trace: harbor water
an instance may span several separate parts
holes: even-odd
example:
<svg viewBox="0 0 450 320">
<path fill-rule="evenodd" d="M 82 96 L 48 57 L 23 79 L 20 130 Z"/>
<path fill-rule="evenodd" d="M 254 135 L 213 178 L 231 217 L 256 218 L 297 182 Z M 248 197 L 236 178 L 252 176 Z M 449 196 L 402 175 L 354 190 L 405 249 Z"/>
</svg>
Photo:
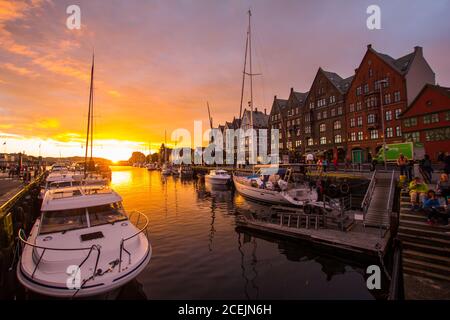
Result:
<svg viewBox="0 0 450 320">
<path fill-rule="evenodd" d="M 127 210 L 142 210 L 150 219 L 149 235 L 153 248 L 153 256 L 147 268 L 137 279 L 137 285 L 131 286 L 121 297 L 135 297 L 138 288 L 142 297 L 148 299 L 375 299 L 383 293 L 368 291 L 366 284 L 366 264 L 360 264 L 348 257 L 332 256 L 312 247 L 309 243 L 288 241 L 270 237 L 237 232 L 235 224 L 236 208 L 257 206 L 261 205 L 251 203 L 230 189 L 215 189 L 196 179 L 186 180 L 170 176 L 165 178 L 157 171 L 148 171 L 142 168 L 124 167 L 112 167 L 112 187 L 122 195 Z"/>
</svg>

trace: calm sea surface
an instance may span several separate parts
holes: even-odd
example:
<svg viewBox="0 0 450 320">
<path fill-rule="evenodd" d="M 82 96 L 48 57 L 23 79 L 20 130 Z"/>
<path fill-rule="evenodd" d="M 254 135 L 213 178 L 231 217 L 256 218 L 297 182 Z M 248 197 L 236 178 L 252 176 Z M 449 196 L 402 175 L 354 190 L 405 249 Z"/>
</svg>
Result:
<svg viewBox="0 0 450 320">
<path fill-rule="evenodd" d="M 311 247 L 308 243 L 286 241 L 266 236 L 238 233 L 235 228 L 235 209 L 241 207 L 254 207 L 258 204 L 251 203 L 230 189 L 216 190 L 197 180 L 187 180 L 171 177 L 164 178 L 158 171 L 150 172 L 143 168 L 123 167 L 112 167 L 112 187 L 124 198 L 124 205 L 127 210 L 142 210 L 150 219 L 149 236 L 153 249 L 153 256 L 148 266 L 135 282 L 125 288 L 122 298 L 171 299 L 375 299 L 374 295 L 366 288 L 364 265 L 348 259 L 331 256 Z"/>
</svg>

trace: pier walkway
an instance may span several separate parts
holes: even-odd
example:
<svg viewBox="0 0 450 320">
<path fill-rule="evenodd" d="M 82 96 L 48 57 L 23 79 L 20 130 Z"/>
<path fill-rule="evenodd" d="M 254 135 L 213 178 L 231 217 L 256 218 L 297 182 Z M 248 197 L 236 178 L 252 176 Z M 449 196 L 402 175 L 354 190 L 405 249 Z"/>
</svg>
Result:
<svg viewBox="0 0 450 320">
<path fill-rule="evenodd" d="M 16 194 L 20 191 L 23 186 L 23 184 L 20 180 L 16 179 L 13 179 L 9 178 L 7 174 L 1 173 L 0 174 L 0 207 Z"/>
<path fill-rule="evenodd" d="M 411 211 L 411 206 L 409 196 L 406 190 L 402 190 L 400 206 L 400 220 L 398 232 L 398 238 L 402 241 L 403 249 L 402 258 L 404 282 L 405 299 L 450 299 L 450 228 L 442 226 L 431 226 L 426 223 L 427 217 L 423 212 Z"/>
</svg>

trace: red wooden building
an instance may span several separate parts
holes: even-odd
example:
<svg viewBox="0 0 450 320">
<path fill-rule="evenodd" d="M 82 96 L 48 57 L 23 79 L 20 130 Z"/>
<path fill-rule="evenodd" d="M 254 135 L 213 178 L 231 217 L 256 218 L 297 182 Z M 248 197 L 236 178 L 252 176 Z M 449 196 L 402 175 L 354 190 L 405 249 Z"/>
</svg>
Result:
<svg viewBox="0 0 450 320">
<path fill-rule="evenodd" d="M 347 155 L 354 162 L 365 162 L 375 155 L 382 146 L 384 135 L 387 144 L 403 142 L 400 116 L 426 83 L 435 83 L 435 76 L 433 71 L 425 60 L 421 47 L 415 47 L 413 52 L 399 58 L 395 59 L 388 55 L 375 51 L 369 44 L 366 53 L 355 73 L 346 97 L 347 149 Z"/>
<path fill-rule="evenodd" d="M 440 152 L 450 152 L 450 88 L 443 87 L 430 84 L 426 84 L 407 109 L 401 114 L 403 136 L 405 141 L 419 142 L 424 144 L 426 154 L 430 156 L 432 160 L 436 160 Z"/>
</svg>

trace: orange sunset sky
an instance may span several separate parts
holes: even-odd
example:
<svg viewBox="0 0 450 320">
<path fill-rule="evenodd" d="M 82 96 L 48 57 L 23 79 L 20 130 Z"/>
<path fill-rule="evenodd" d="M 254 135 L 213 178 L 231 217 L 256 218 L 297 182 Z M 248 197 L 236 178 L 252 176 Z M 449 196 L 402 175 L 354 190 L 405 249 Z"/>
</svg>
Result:
<svg viewBox="0 0 450 320">
<path fill-rule="evenodd" d="M 154 151 L 174 129 L 183 128 L 193 131 L 193 120 L 202 120 L 205 130 L 208 126 L 206 100 L 210 103 L 215 124 L 230 120 L 239 113 L 240 88 L 247 21 L 246 11 L 251 7 L 253 11 L 254 45 L 254 71 L 264 74 L 255 80 L 255 106 L 270 112 L 273 95 L 287 98 L 291 86 L 300 91 L 308 91 L 318 66 L 346 77 L 350 76 L 361 60 L 369 42 L 377 50 L 398 57 L 412 51 L 414 46 L 421 45 L 440 85 L 450 86 L 450 23 L 447 15 L 450 10 L 450 1 L 442 0 L 428 1 L 275 1 L 200 0 L 194 1 L 94 0 L 88 1 L 44 0 L 0 1 L 0 152 L 25 152 L 32 155 L 57 156 L 83 155 L 89 88 L 89 76 L 92 51 L 95 50 L 96 63 L 95 82 L 95 156 L 103 156 L 113 160 L 128 159 L 132 151 L 147 151 L 150 145 Z M 382 8 L 382 30 L 371 31 L 366 28 L 366 7 L 377 2 Z M 66 7 L 75 3 L 81 7 L 81 30 L 69 30 L 66 26 Z"/>
</svg>

